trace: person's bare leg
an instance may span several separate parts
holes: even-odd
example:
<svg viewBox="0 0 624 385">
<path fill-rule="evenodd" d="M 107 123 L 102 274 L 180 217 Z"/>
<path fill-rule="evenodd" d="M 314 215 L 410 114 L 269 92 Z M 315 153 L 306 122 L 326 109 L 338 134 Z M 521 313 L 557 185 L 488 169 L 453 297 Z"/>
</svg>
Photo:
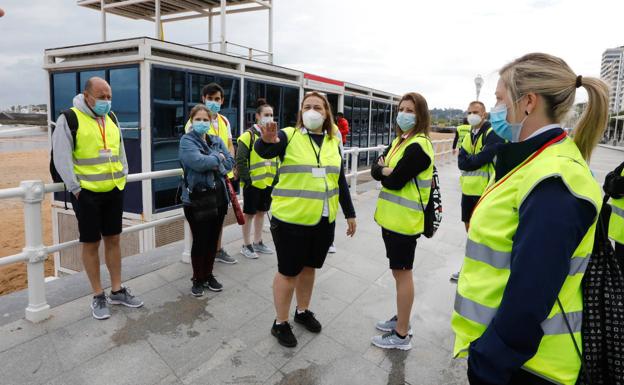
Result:
<svg viewBox="0 0 624 385">
<path fill-rule="evenodd" d="M 111 289 L 118 292 L 121 288 L 121 258 L 120 235 L 114 235 L 112 236 L 104 236 L 105 254 L 105 260 L 111 279 Z"/>
<path fill-rule="evenodd" d="M 264 222 L 264 217 L 266 213 L 267 212 L 258 212 L 254 217 L 254 243 L 258 243 L 263 240 L 262 239 L 262 233 Z"/>
<path fill-rule="evenodd" d="M 90 242 L 82 243 L 82 259 L 85 270 L 93 290 L 94 295 L 98 295 L 104 292 L 101 285 L 100 268 L 100 264 L 98 252 L 100 241 L 96 242 Z"/>
<path fill-rule="evenodd" d="M 309 309 L 314 284 L 315 276 L 315 269 L 311 267 L 304 267 L 298 277 L 295 290 L 297 301 L 297 309 L 302 311 Z"/>
<path fill-rule="evenodd" d="M 217 251 L 221 250 L 222 246 L 221 242 L 222 240 L 223 228 L 222 226 L 219 235 L 219 237 L 217 243 Z"/>
<path fill-rule="evenodd" d="M 251 244 L 251 232 L 252 220 L 256 217 L 252 216 L 254 215 L 244 214 L 245 218 L 245 224 L 242 225 L 242 229 L 244 244 L 245 246 Z"/>
<path fill-rule="evenodd" d="M 276 322 L 280 323 L 288 321 L 288 315 L 297 280 L 297 277 L 289 277 L 277 272 L 274 278 L 273 285 L 274 304 L 276 312 Z"/>
<path fill-rule="evenodd" d="M 396 331 L 402 335 L 407 335 L 409 328 L 409 321 L 414 298 L 414 290 L 412 270 L 392 270 L 396 283 L 397 299 L 397 320 Z"/>
</svg>

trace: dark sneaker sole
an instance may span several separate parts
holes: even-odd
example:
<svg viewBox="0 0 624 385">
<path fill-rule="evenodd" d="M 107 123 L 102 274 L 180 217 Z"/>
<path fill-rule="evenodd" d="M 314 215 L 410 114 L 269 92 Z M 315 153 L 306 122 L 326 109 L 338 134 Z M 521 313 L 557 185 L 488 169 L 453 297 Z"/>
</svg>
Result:
<svg viewBox="0 0 624 385">
<path fill-rule="evenodd" d="M 320 333 L 322 330 L 322 325 L 321 327 L 317 329 L 315 328 L 311 328 L 306 325 L 304 321 L 299 320 L 296 318 L 294 318 L 294 321 L 299 324 L 303 325 L 306 329 L 307 330 L 313 333 Z"/>
<path fill-rule="evenodd" d="M 202 297 L 204 294 L 203 290 L 201 293 L 196 293 L 191 290 L 190 292 L 192 296 L 197 297 Z"/>
<path fill-rule="evenodd" d="M 279 344 L 286 347 L 292 348 L 297 346 L 297 342 L 295 339 L 294 343 L 288 343 L 280 339 L 276 331 L 272 327 L 271 332 L 271 334 L 277 339 Z"/>
</svg>

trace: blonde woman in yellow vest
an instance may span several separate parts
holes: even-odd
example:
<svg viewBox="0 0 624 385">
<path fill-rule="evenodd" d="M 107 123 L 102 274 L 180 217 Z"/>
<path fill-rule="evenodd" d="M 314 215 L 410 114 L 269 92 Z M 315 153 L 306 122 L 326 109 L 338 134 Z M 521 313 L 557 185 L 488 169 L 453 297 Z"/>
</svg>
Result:
<svg viewBox="0 0 624 385">
<path fill-rule="evenodd" d="M 574 345 L 583 348 L 581 332 L 583 305 L 581 284 L 593 246 L 596 220 L 602 203 L 601 192 L 586 163 L 606 126 L 608 105 L 608 86 L 598 79 L 577 76 L 562 59 L 546 54 L 534 53 L 523 56 L 502 68 L 496 91 L 497 105 L 490 111 L 490 121 L 495 132 L 509 142 L 498 148 L 495 178 L 486 189 L 472 215 L 463 265 L 460 273 L 451 325 L 455 333 L 454 357 L 468 357 L 468 378 L 471 384 L 575 384 L 582 363 Z M 575 130 L 575 139 L 569 138 L 559 124 L 572 107 L 578 87 L 584 87 L 588 95 L 588 104 Z"/>
<path fill-rule="evenodd" d="M 297 302 L 294 320 L 313 333 L 320 333 L 322 326 L 309 309 L 314 282 L 315 270 L 322 267 L 334 236 L 335 224 L 339 202 L 347 221 L 347 236 L 353 236 L 356 229 L 355 214 L 344 172 L 339 148 L 340 144 L 335 132 L 331 110 L 326 97 L 316 92 L 309 92 L 303 99 L 296 126 L 277 130 L 275 123 L 270 123 L 263 127 L 261 139 L 255 142 L 255 151 L 265 159 L 280 158 L 279 181 L 273 191 L 271 230 L 277 254 L 278 269 L 273 282 L 273 289 L 276 317 L 271 332 L 282 346 L 293 347 L 298 343 L 291 330 L 288 314 L 294 292 Z"/>
<path fill-rule="evenodd" d="M 223 142 L 232 156 L 235 157 L 235 151 L 233 145 L 231 127 L 227 118 L 219 113 L 224 102 L 225 94 L 224 90 L 218 83 L 209 83 L 202 88 L 202 97 L 201 102 L 207 107 L 210 112 L 210 128 L 207 134 L 219 137 Z M 228 264 L 234 264 L 238 261 L 231 256 L 221 246 L 222 230 L 218 240 L 218 249 L 216 257 L 216 261 Z M 190 118 L 185 127 L 186 134 L 192 130 L 192 123 Z M 230 179 L 235 180 L 236 168 L 227 174 Z"/>
<path fill-rule="evenodd" d="M 430 119 L 428 106 L 424 96 L 413 92 L 404 95 L 399 102 L 396 132 L 397 136 L 372 168 L 371 173 L 374 179 L 381 181 L 382 186 L 377 203 L 375 221 L 380 225 L 389 265 L 396 283 L 397 312 L 386 321 L 379 321 L 375 328 L 386 333 L 372 338 L 372 343 L 380 348 L 407 350 L 411 349 L 411 333 L 409 322 L 414 295 L 412 270 L 417 239 L 424 230 L 424 210 L 429 200 L 434 161 L 434 150 L 429 137 L 430 127 Z"/>
<path fill-rule="evenodd" d="M 73 99 L 73 107 L 59 116 L 52 138 L 54 164 L 67 188 L 71 193 L 71 200 L 78 222 L 79 239 L 82 246 L 82 260 L 94 294 L 91 306 L 92 316 L 100 321 L 111 316 L 108 304 L 120 304 L 130 307 L 140 307 L 144 302 L 132 295 L 128 289 L 121 285 L 121 259 L 120 236 L 122 229 L 123 197 L 128 167 L 120 129 L 109 115 L 112 101 L 112 89 L 103 78 L 92 77 L 86 83 L 84 92 Z M 105 261 L 110 274 L 111 286 L 111 294 L 107 297 L 101 283 L 100 270 L 99 245 L 103 238 Z M 77 122 L 77 130 L 73 136 L 66 116 L 74 116 Z"/>
<path fill-rule="evenodd" d="M 256 123 L 238 138 L 238 147 L 236 161 L 243 192 L 243 210 L 246 220 L 244 225 L 242 225 L 243 239 L 241 254 L 250 259 L 257 259 L 259 254 L 271 254 L 274 252 L 262 241 L 262 231 L 264 223 L 264 218 L 271 205 L 271 193 L 276 179 L 276 175 L 278 158 L 268 159 L 263 159 L 253 150 L 254 142 L 261 137 L 261 127 L 273 122 L 273 108 L 263 99 L 258 99 L 255 117 Z M 253 245 L 251 239 L 251 228 L 253 222 L 254 234 Z"/>
</svg>

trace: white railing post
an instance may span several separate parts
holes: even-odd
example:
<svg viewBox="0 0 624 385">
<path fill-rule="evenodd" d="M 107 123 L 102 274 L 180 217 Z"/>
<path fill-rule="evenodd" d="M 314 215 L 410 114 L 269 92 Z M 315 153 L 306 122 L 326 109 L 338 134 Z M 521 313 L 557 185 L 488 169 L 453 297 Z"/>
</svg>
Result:
<svg viewBox="0 0 624 385">
<path fill-rule="evenodd" d="M 48 318 L 50 313 L 50 306 L 47 304 L 45 295 L 44 264 L 46 257 L 45 249 L 43 244 L 41 207 L 45 194 L 44 183 L 41 181 L 22 181 L 20 186 L 24 192 L 23 200 L 24 210 L 25 244 L 23 251 L 28 257 L 27 271 L 28 287 L 28 306 L 25 311 L 25 315 L 26 319 L 32 322 L 39 322 Z"/>
<path fill-rule="evenodd" d="M 357 186 L 356 188 L 357 182 L 358 171 L 359 147 L 352 147 L 353 152 L 351 154 L 351 171 L 350 192 L 353 198 L 355 197 L 357 192 Z"/>
<path fill-rule="evenodd" d="M 190 263 L 191 261 L 192 234 L 190 228 L 190 226 L 187 220 L 185 218 L 184 223 L 184 250 L 182 254 L 182 257 L 181 262 L 186 263 Z"/>
</svg>

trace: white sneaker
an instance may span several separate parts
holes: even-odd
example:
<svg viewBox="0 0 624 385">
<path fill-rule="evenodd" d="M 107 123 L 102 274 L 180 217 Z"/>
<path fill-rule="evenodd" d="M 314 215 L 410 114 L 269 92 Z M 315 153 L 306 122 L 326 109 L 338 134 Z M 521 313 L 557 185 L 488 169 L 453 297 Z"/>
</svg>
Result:
<svg viewBox="0 0 624 385">
<path fill-rule="evenodd" d="M 334 244 L 333 244 L 329 247 L 328 252 L 328 253 L 333 254 L 337 252 L 336 248 Z"/>
<path fill-rule="evenodd" d="M 243 245 L 240 252 L 243 256 L 249 259 L 258 259 L 258 255 L 254 250 L 252 246 L 253 245 Z"/>
</svg>

